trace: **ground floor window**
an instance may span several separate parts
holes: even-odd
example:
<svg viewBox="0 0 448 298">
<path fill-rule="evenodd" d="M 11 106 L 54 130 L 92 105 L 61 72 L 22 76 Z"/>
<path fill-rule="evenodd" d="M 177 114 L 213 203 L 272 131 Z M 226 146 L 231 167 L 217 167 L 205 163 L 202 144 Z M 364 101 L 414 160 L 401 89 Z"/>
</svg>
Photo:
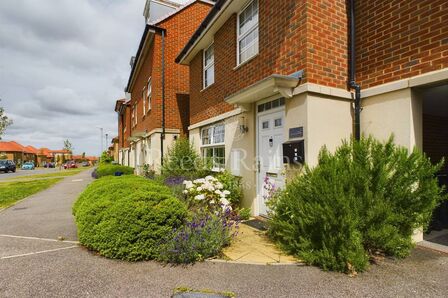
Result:
<svg viewBox="0 0 448 298">
<path fill-rule="evenodd" d="M 211 165 L 213 170 L 220 170 L 225 168 L 225 147 L 208 147 L 203 149 L 203 156 Z"/>
<path fill-rule="evenodd" d="M 201 132 L 202 150 L 202 154 L 206 161 L 211 165 L 213 170 L 219 170 L 224 169 L 225 165 L 225 142 L 224 144 L 225 136 L 225 128 L 224 124 L 216 124 L 202 128 Z"/>
</svg>

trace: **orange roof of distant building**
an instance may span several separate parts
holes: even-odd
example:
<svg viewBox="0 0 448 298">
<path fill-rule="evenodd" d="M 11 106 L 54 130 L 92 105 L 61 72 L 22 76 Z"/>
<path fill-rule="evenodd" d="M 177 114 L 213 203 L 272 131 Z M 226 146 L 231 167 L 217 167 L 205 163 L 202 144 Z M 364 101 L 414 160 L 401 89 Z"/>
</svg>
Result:
<svg viewBox="0 0 448 298">
<path fill-rule="evenodd" d="M 47 148 L 41 148 L 39 149 L 37 154 L 42 156 L 51 157 L 52 157 L 52 156 L 49 149 Z"/>
<path fill-rule="evenodd" d="M 25 147 L 18 143 L 14 141 L 10 141 L 6 142 L 0 141 L 0 151 L 5 152 L 26 152 Z"/>
<path fill-rule="evenodd" d="M 36 154 L 38 153 L 38 149 L 32 146 L 26 146 L 25 148 L 28 152 L 26 153 L 31 153 Z"/>
<path fill-rule="evenodd" d="M 63 149 L 64 150 L 49 150 L 50 153 L 63 154 L 71 154 L 71 151 Z"/>
</svg>

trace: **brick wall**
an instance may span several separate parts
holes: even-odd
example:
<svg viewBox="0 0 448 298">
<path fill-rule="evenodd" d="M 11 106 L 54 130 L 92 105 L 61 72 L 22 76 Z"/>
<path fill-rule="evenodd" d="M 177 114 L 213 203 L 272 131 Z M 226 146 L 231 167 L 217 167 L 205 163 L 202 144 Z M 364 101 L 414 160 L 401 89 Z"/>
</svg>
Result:
<svg viewBox="0 0 448 298">
<path fill-rule="evenodd" d="M 201 2 L 195 2 L 183 10 L 161 22 L 156 26 L 166 29 L 165 46 L 165 103 L 166 129 L 179 129 L 186 134 L 189 121 L 188 117 L 189 95 L 189 67 L 176 64 L 174 60 L 178 54 L 210 10 L 211 5 Z M 149 132 L 154 129 L 162 127 L 162 38 L 160 34 L 155 34 L 152 46 L 148 49 L 147 53 L 143 56 L 143 64 L 140 70 L 136 75 L 136 80 L 131 91 L 131 105 L 137 102 L 137 110 L 138 124 L 132 131 L 145 131 Z M 144 116 L 143 109 L 142 92 L 147 83 L 149 77 L 151 77 L 152 87 L 151 111 Z"/>
<path fill-rule="evenodd" d="M 448 67 L 448 0 L 391 0 L 389 1 L 356 1 L 357 35 L 357 79 L 364 89 L 377 85 L 418 75 L 424 73 Z"/>
<path fill-rule="evenodd" d="M 119 149 L 124 148 L 129 148 L 130 144 L 129 140 L 131 129 L 131 110 L 129 106 L 127 106 L 125 110 L 123 115 L 118 115 L 118 140 L 119 138 L 118 147 Z"/>
<path fill-rule="evenodd" d="M 236 14 L 229 18 L 214 37 L 215 59 L 215 83 L 203 91 L 202 72 L 202 51 L 193 59 L 190 65 L 191 78 L 190 87 L 191 100 L 190 107 L 190 117 L 191 125 L 231 110 L 234 108 L 223 101 L 226 97 L 272 74 L 288 75 L 302 69 L 306 70 L 304 82 L 311 82 L 333 87 L 346 88 L 347 83 L 347 20 L 344 0 L 327 1 L 323 0 L 281 0 L 275 1 L 259 0 L 259 55 L 245 64 L 235 69 L 237 62 L 236 58 L 237 36 L 237 18 Z"/>
<path fill-rule="evenodd" d="M 448 161 L 448 117 L 443 117 L 424 114 L 423 117 L 423 150 L 431 159 L 435 163 L 439 162 L 443 158 Z M 448 166 L 446 163 L 444 169 L 448 173 Z"/>
</svg>

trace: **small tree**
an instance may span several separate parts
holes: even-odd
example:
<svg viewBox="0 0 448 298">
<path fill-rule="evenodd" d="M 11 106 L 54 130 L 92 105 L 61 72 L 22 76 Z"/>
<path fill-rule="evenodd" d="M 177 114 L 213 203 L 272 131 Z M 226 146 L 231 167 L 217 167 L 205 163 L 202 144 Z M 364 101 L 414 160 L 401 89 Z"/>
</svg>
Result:
<svg viewBox="0 0 448 298">
<path fill-rule="evenodd" d="M 0 160 L 6 160 L 7 159 L 7 155 L 3 153 L 1 153 L 0 156 Z"/>
<path fill-rule="evenodd" d="M 168 153 L 164 159 L 162 170 L 162 174 L 166 177 L 186 177 L 190 178 L 192 177 L 205 175 L 203 174 L 209 170 L 209 169 L 201 158 L 187 138 L 181 138 L 176 140 L 172 146 L 169 150 Z"/>
<path fill-rule="evenodd" d="M 3 135 L 7 127 L 11 125 L 14 122 L 6 116 L 4 112 L 4 108 L 0 106 L 0 140 L 2 139 L 2 135 Z M 0 100 L 1 102 L 1 98 Z"/>
<path fill-rule="evenodd" d="M 113 159 L 108 153 L 109 152 L 105 151 L 101 154 L 100 161 L 100 163 L 103 164 L 107 164 L 112 163 Z"/>
<path fill-rule="evenodd" d="M 82 154 L 82 161 L 85 161 L 86 154 L 84 151 Z"/>
<path fill-rule="evenodd" d="M 73 152 L 74 149 L 71 142 L 68 139 L 64 141 L 64 145 L 63 149 L 69 151 L 70 153 Z"/>
</svg>

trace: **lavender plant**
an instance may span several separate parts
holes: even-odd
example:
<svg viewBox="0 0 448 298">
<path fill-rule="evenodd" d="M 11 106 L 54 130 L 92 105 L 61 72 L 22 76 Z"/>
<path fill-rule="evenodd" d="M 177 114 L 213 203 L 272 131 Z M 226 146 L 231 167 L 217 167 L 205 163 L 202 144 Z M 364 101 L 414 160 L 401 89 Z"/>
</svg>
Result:
<svg viewBox="0 0 448 298">
<path fill-rule="evenodd" d="M 208 258 L 217 256 L 221 253 L 223 248 L 229 245 L 233 237 L 237 236 L 239 220 L 232 217 L 232 213 L 230 209 L 226 210 L 217 214 L 197 215 L 192 219 L 188 221 L 179 229 L 173 229 L 172 233 L 166 238 L 160 246 L 159 260 L 165 262 L 181 264 L 192 263 L 204 260 Z"/>
</svg>

